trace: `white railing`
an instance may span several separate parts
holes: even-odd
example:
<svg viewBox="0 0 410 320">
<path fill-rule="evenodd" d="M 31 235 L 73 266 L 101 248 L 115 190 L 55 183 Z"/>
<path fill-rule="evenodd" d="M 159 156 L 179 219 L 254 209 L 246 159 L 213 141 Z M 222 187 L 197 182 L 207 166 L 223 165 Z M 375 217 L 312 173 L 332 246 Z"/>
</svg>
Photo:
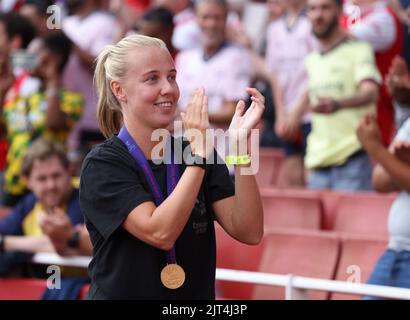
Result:
<svg viewBox="0 0 410 320">
<path fill-rule="evenodd" d="M 282 275 L 267 273 L 234 270 L 217 268 L 216 275 L 217 280 L 237 282 L 255 284 L 277 286 L 285 287 L 285 296 L 286 300 L 303 300 L 307 299 L 307 290 L 313 290 L 372 296 L 394 299 L 403 299 L 410 300 L 410 289 L 365 284 L 342 281 L 328 280 L 291 275 Z M 62 257 L 56 254 L 46 253 L 39 253 L 34 255 L 33 260 L 34 263 L 49 265 L 57 265 L 79 267 L 87 267 L 92 257 Z"/>
<path fill-rule="evenodd" d="M 33 256 L 32 261 L 34 263 L 48 265 L 56 265 L 74 267 L 82 267 L 87 268 L 91 260 L 91 257 L 86 256 L 64 257 L 57 254 L 51 253 L 38 253 Z"/>
<path fill-rule="evenodd" d="M 364 295 L 381 297 L 393 299 L 403 299 L 410 300 L 410 289 L 406 289 L 393 287 L 355 283 L 342 281 L 328 280 L 291 275 L 280 275 L 276 274 L 222 269 L 218 268 L 216 271 L 216 279 L 221 280 L 246 283 L 266 285 L 279 286 L 285 287 L 285 298 L 288 300 L 294 300 L 307 299 L 307 290 L 314 290 L 352 294 L 359 295 Z"/>
</svg>

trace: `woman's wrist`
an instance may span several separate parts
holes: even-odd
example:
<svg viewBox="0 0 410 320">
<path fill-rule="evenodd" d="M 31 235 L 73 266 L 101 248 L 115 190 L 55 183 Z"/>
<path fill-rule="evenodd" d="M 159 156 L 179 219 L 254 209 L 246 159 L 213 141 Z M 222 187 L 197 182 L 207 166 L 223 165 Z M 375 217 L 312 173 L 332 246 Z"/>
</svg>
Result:
<svg viewBox="0 0 410 320">
<path fill-rule="evenodd" d="M 242 134 L 244 135 L 230 135 L 229 138 L 229 155 L 234 156 L 241 156 L 246 154 L 250 154 L 249 142 L 249 138 L 247 134 Z"/>
</svg>

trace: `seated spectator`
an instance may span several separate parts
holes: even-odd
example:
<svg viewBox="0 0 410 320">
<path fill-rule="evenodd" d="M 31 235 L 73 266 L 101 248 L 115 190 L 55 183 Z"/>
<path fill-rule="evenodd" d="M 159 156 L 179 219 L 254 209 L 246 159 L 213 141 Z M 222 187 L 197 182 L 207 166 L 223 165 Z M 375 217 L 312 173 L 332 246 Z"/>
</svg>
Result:
<svg viewBox="0 0 410 320">
<path fill-rule="evenodd" d="M 320 49 L 314 51 L 307 57 L 305 62 L 307 69 L 309 85 L 309 97 L 312 114 L 312 130 L 308 137 L 305 164 L 311 171 L 309 179 L 309 187 L 313 189 L 330 189 L 350 191 L 365 190 L 371 190 L 371 163 L 367 153 L 363 149 L 354 131 L 365 113 L 374 112 L 379 90 L 380 76 L 375 63 L 373 51 L 369 44 L 355 39 L 351 39 L 339 25 L 339 21 L 342 13 L 342 0 L 308 0 L 308 16 L 311 22 L 313 32 L 319 42 Z"/>
<path fill-rule="evenodd" d="M 368 115 L 363 119 L 358 128 L 357 133 L 362 144 L 369 154 L 378 162 L 373 171 L 373 183 L 374 189 L 380 192 L 387 192 L 398 191 L 399 193 L 390 210 L 388 223 L 389 239 L 388 247 L 377 263 L 368 281 L 369 284 L 381 285 L 406 288 L 410 288 L 410 217 L 409 213 L 410 203 L 410 119 L 409 117 L 399 131 L 389 148 L 386 148 L 381 141 L 381 135 L 376 120 L 372 117 Z M 364 297 L 367 299 L 379 299 L 374 297 Z"/>
<path fill-rule="evenodd" d="M 0 221 L 0 270 L 2 274 L 10 272 L 15 262 L 22 262 L 22 256 L 27 260 L 31 255 L 20 255 L 15 253 L 57 252 L 62 255 L 91 255 L 92 248 L 87 231 L 84 225 L 84 219 L 79 203 L 79 190 L 72 187 L 68 160 L 65 152 L 61 145 L 50 140 L 37 139 L 27 151 L 23 161 L 22 170 L 24 177 L 31 192 L 22 199 L 12 210 L 9 214 Z"/>
<path fill-rule="evenodd" d="M 7 155 L 7 165 L 5 175 L 5 195 L 3 204 L 7 206 L 13 206 L 25 194 L 25 184 L 21 176 L 21 163 L 27 148 L 36 138 L 41 136 L 56 140 L 64 144 L 71 129 L 76 121 L 80 118 L 82 110 L 82 98 L 78 94 L 68 91 L 62 87 L 62 73 L 70 52 L 70 41 L 63 33 L 54 32 L 42 38 L 37 47 L 31 49 L 37 58 L 37 65 L 29 72 L 23 72 L 16 80 L 6 96 L 3 114 L 6 123 L 9 148 Z"/>
</svg>

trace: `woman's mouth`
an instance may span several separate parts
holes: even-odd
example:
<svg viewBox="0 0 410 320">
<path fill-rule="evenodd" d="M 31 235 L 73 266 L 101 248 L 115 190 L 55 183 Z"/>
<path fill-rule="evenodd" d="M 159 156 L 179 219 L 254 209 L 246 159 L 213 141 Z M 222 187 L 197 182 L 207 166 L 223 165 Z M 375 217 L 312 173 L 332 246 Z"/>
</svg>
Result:
<svg viewBox="0 0 410 320">
<path fill-rule="evenodd" d="M 162 101 L 164 102 L 159 102 L 154 104 L 154 106 L 155 106 L 163 110 L 171 110 L 173 107 L 173 102 L 169 101 Z"/>
</svg>

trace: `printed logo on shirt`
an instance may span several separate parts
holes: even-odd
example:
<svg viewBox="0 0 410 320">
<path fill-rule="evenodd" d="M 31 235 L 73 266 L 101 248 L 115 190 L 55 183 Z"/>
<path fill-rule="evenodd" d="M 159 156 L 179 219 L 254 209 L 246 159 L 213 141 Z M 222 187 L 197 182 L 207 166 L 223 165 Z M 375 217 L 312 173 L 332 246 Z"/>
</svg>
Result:
<svg viewBox="0 0 410 320">
<path fill-rule="evenodd" d="M 206 214 L 206 208 L 203 194 L 201 193 L 195 203 L 192 214 L 193 220 L 193 228 L 195 232 L 196 235 L 200 235 L 206 233 L 208 229 L 208 220 Z"/>
</svg>

